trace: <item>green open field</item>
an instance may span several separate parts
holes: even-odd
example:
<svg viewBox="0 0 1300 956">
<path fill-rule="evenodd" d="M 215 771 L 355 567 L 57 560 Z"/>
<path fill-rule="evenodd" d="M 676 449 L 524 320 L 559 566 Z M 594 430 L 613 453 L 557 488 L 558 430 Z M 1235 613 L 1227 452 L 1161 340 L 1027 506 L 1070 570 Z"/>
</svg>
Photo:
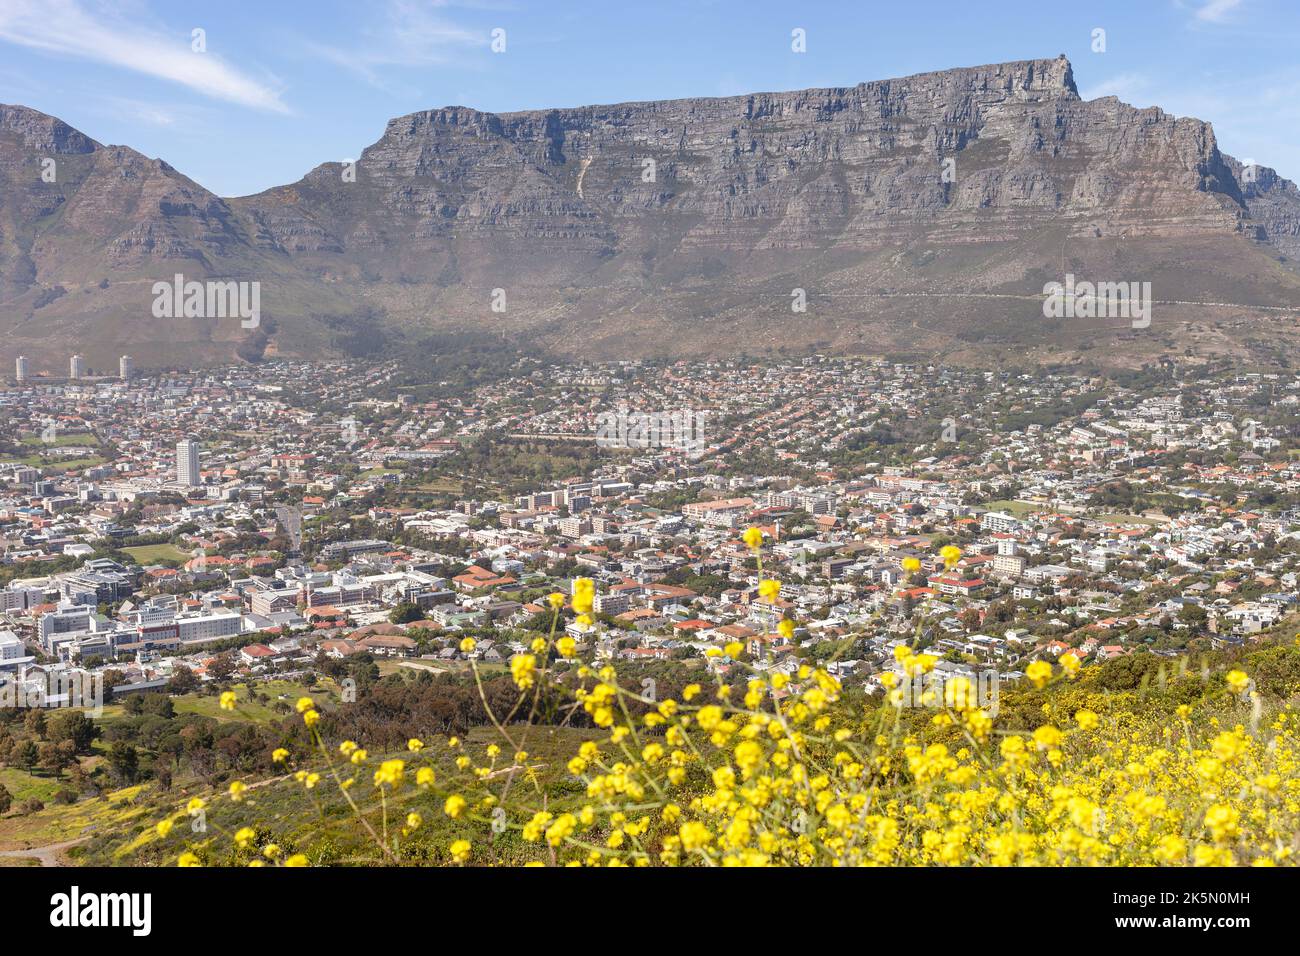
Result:
<svg viewBox="0 0 1300 956">
<path fill-rule="evenodd" d="M 46 775 L 42 772 L 32 774 L 18 767 L 10 766 L 0 770 L 0 782 L 12 795 L 15 805 L 32 798 L 47 802 L 51 800 L 55 792 L 61 788 L 61 780 Z"/>
<path fill-rule="evenodd" d="M 194 556 L 169 543 L 123 548 L 123 552 L 131 556 L 133 560 L 142 565 L 158 564 L 181 565 L 189 561 Z"/>
<path fill-rule="evenodd" d="M 233 687 L 237 697 L 237 711 L 221 711 L 219 698 L 211 695 L 189 694 L 172 697 L 177 713 L 191 713 L 213 718 L 220 721 L 269 722 L 286 716 L 300 697 L 310 696 L 322 703 L 336 703 L 340 696 L 339 687 L 331 680 L 326 679 L 311 689 L 297 682 L 283 681 L 257 682 L 253 688 L 262 700 L 251 700 L 248 685 L 238 684 Z"/>
<path fill-rule="evenodd" d="M 48 441 L 38 436 L 31 436 L 25 437 L 21 440 L 22 444 L 37 447 L 93 446 L 98 446 L 100 443 L 97 437 L 87 432 L 76 433 L 68 432 L 66 433 L 58 433 L 52 441 Z"/>
<path fill-rule="evenodd" d="M 38 463 L 40 467 L 53 469 L 61 471 L 76 470 L 82 470 L 103 464 L 108 460 L 99 456 L 69 459 L 49 458 L 43 460 Z"/>
<path fill-rule="evenodd" d="M 1129 514 L 1111 513 L 1108 513 L 1098 516 L 1097 520 L 1108 522 L 1126 524 L 1141 524 L 1151 526 L 1166 524 L 1167 522 L 1154 518 Z"/>
<path fill-rule="evenodd" d="M 1048 506 L 1023 501 L 1003 499 L 989 502 L 983 506 L 990 510 L 1008 513 L 1016 517 L 1023 517 L 1028 514 L 1046 510 Z"/>
<path fill-rule="evenodd" d="M 449 478 L 440 479 L 416 486 L 417 490 L 433 493 L 462 494 L 464 487 L 464 483 L 458 480 Z"/>
</svg>

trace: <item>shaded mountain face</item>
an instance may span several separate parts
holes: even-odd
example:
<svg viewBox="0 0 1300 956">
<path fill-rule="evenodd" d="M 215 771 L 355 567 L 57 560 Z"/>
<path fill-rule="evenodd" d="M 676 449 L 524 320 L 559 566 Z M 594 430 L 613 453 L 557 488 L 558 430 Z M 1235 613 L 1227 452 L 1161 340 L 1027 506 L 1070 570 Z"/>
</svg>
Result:
<svg viewBox="0 0 1300 956">
<path fill-rule="evenodd" d="M 470 333 L 517 345 L 606 358 L 841 351 L 857 353 L 920 352 L 963 361 L 1008 351 L 1031 359 L 1078 355 L 1132 363 L 1171 353 L 1285 356 L 1300 303 L 1300 191 L 1265 167 L 1246 167 L 1219 152 L 1209 124 L 1105 99 L 1081 101 L 1067 60 L 1059 58 L 951 70 L 836 89 L 493 114 L 455 106 L 396 118 L 354 165 L 324 164 L 296 183 L 237 200 L 217 198 L 160 161 L 96 143 L 52 117 L 17 107 L 0 107 L 0 318 L 6 362 L 22 351 L 60 372 L 75 349 L 99 368 L 128 351 L 142 364 L 190 365 L 274 353 L 313 356 L 413 348 L 429 332 Z M 1148 329 L 1102 318 L 1044 319 L 1042 287 L 1068 274 L 1092 282 L 1147 281 L 1156 302 Z M 260 283 L 261 314 L 256 328 L 234 315 L 155 315 L 155 284 L 183 279 Z"/>
</svg>

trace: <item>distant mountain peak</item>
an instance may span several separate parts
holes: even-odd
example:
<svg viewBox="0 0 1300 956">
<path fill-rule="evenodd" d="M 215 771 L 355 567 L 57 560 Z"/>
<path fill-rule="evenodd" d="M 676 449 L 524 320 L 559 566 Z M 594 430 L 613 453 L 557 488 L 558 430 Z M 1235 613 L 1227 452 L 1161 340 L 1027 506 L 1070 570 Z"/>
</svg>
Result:
<svg viewBox="0 0 1300 956">
<path fill-rule="evenodd" d="M 0 104 L 0 132 L 6 131 L 18 134 L 27 148 L 58 154 L 82 154 L 91 152 L 100 147 L 98 143 L 56 117 L 23 106 Z"/>
</svg>

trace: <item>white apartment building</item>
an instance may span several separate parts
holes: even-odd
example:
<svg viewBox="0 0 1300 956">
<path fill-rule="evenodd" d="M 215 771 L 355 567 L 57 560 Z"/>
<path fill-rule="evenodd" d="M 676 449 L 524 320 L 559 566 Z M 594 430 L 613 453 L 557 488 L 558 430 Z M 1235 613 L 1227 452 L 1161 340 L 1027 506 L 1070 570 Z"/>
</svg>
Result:
<svg viewBox="0 0 1300 956">
<path fill-rule="evenodd" d="M 190 487 L 196 487 L 202 484 L 200 465 L 200 447 L 197 441 L 191 440 L 183 440 L 176 445 L 177 477 L 178 483 Z"/>
</svg>

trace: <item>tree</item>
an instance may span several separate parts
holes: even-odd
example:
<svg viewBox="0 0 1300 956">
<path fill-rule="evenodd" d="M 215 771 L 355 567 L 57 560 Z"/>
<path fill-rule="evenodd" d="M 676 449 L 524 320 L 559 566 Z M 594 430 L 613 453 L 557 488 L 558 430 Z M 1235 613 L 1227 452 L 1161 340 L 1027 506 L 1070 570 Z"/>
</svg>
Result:
<svg viewBox="0 0 1300 956">
<path fill-rule="evenodd" d="M 50 721 L 48 729 L 50 741 L 56 744 L 67 742 L 71 744 L 73 753 L 89 753 L 94 740 L 99 736 L 99 730 L 91 719 L 82 711 L 65 711 L 55 715 Z"/>
<path fill-rule="evenodd" d="M 0 784 L 0 815 L 7 813 L 12 806 L 13 799 L 11 794 L 3 784 Z"/>
<path fill-rule="evenodd" d="M 217 680 L 225 680 L 233 674 L 237 666 L 232 654 L 226 653 L 219 656 L 212 660 L 207 669 L 208 674 Z"/>
<path fill-rule="evenodd" d="M 169 720 L 175 716 L 175 709 L 172 699 L 168 696 L 153 694 L 144 696 L 141 714 L 157 716 Z"/>
<path fill-rule="evenodd" d="M 39 764 L 41 768 L 54 776 L 58 776 L 66 766 L 75 760 L 75 756 L 71 751 L 71 745 L 65 741 L 62 745 L 53 743 L 42 744 L 39 748 Z"/>
<path fill-rule="evenodd" d="M 15 748 L 13 755 L 14 762 L 23 769 L 30 772 L 40 758 L 39 749 L 35 741 L 29 739 L 24 741 Z"/>
<path fill-rule="evenodd" d="M 418 606 L 410 602 L 397 605 L 390 614 L 390 621 L 395 624 L 404 624 L 424 619 L 425 616 L 423 610 Z"/>
<path fill-rule="evenodd" d="M 191 693 L 199 688 L 199 680 L 188 667 L 178 667 L 166 686 L 167 692 L 171 694 L 180 694 Z"/>
<path fill-rule="evenodd" d="M 123 741 L 118 741 L 112 745 L 109 751 L 108 758 L 110 769 L 114 777 L 121 782 L 127 784 L 133 783 L 138 772 L 139 762 L 138 753 L 135 747 Z"/>
</svg>

